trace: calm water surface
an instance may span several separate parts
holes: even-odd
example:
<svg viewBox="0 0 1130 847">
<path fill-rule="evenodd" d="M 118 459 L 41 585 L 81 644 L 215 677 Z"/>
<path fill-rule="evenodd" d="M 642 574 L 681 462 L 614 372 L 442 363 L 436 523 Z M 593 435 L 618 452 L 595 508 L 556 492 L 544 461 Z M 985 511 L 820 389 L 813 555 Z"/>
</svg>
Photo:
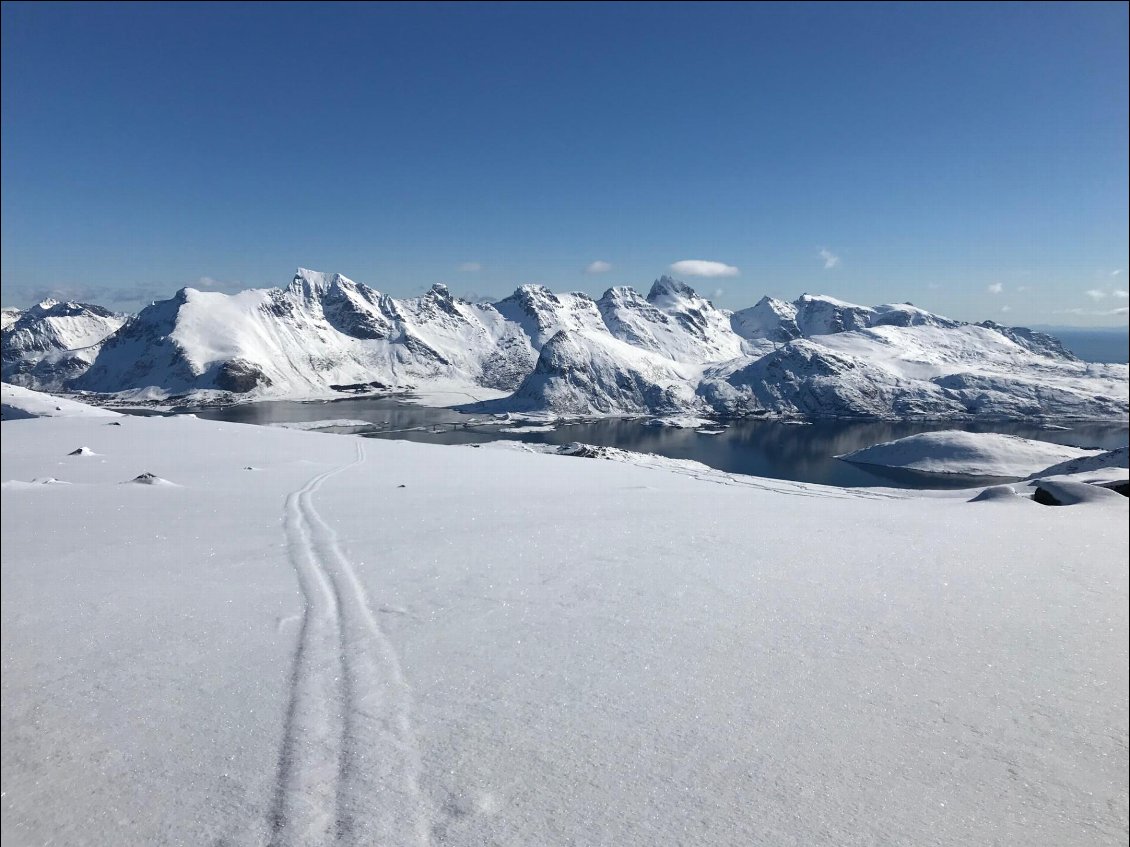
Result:
<svg viewBox="0 0 1130 847">
<path fill-rule="evenodd" d="M 450 409 L 421 406 L 389 398 L 366 397 L 320 402 L 273 401 L 234 406 L 191 410 L 200 418 L 260 425 L 345 419 L 368 422 L 369 426 L 340 430 L 378 438 L 396 438 L 437 444 L 469 444 L 505 439 L 544 444 L 586 443 L 697 461 L 727 472 L 840 486 L 885 486 L 915 488 L 952 488 L 986 483 L 986 478 L 939 477 L 849 464 L 833 456 L 917 433 L 949 429 L 1000 433 L 1087 448 L 1113 449 L 1128 444 L 1127 423 L 1073 423 L 1068 430 L 1046 429 L 1031 423 L 980 423 L 823 421 L 802 425 L 747 420 L 729 423 L 721 435 L 704 435 L 694 430 L 647 426 L 640 420 L 601 420 L 572 424 L 557 424 L 553 431 L 520 433 L 488 416 L 464 414 Z"/>
</svg>

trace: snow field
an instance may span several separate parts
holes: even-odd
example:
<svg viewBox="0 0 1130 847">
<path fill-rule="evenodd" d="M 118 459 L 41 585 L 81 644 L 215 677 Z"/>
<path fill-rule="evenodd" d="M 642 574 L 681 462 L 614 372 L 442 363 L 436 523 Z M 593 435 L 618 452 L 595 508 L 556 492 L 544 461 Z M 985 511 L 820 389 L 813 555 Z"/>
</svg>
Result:
<svg viewBox="0 0 1130 847">
<path fill-rule="evenodd" d="M 705 473 L 687 463 L 652 467 L 504 449 L 442 447 L 175 418 L 54 418 L 3 423 L 2 761 L 4 833 L 20 842 L 100 843 L 779 844 L 1125 843 L 1127 819 L 1127 500 L 1120 497 L 1053 509 L 1024 498 L 970 504 L 971 493 L 862 492 Z M 119 485 L 147 470 L 175 486 Z M 70 485 L 17 485 L 50 475 Z M 97 458 L 67 457 L 84 444 Z"/>
</svg>

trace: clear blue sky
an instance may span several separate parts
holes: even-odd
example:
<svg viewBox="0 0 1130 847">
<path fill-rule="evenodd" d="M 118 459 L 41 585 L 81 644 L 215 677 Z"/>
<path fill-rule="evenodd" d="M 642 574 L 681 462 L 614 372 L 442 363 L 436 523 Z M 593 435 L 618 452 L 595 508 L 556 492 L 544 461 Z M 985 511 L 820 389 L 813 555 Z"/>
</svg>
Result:
<svg viewBox="0 0 1130 847">
<path fill-rule="evenodd" d="M 468 295 L 503 296 L 525 281 L 598 294 L 613 283 L 645 287 L 675 262 L 697 258 L 737 268 L 736 276 L 684 278 L 726 308 L 749 306 L 764 293 L 792 298 L 807 290 L 865 303 L 906 300 L 958 318 L 1046 324 L 1125 324 L 1128 264 L 1128 4 L 885 5 L 815 4 L 385 5 L 76 5 L 3 3 L 2 283 L 4 305 L 24 305 L 49 292 L 128 308 L 186 285 L 221 289 L 286 284 L 296 265 L 339 272 L 400 297 L 440 281 Z M 602 273 L 584 273 L 596 260 L 612 266 Z"/>
</svg>

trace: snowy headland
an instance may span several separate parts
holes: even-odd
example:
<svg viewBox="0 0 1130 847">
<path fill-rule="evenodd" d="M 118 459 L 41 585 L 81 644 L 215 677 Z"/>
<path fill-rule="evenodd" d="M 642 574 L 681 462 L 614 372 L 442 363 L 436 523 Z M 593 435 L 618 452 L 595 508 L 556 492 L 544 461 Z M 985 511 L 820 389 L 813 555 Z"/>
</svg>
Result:
<svg viewBox="0 0 1130 847">
<path fill-rule="evenodd" d="M 5 421 L 2 425 L 2 817 L 5 842 L 129 844 L 876 844 L 1124 844 L 1127 819 L 1127 499 L 1103 488 L 1064 508 L 1040 505 L 1027 482 L 994 493 L 851 490 L 727 475 L 688 463 L 591 448 L 550 456 L 517 447 L 446 447 L 171 417 L 71 416 Z M 130 484 L 147 473 L 168 484 Z"/>
</svg>

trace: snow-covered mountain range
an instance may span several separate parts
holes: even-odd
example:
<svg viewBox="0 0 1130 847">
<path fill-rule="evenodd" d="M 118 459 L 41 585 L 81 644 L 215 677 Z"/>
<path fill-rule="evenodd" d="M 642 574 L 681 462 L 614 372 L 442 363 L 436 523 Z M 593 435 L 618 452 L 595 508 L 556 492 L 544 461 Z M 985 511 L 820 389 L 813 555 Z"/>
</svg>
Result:
<svg viewBox="0 0 1130 847">
<path fill-rule="evenodd" d="M 398 300 L 343 277 L 300 269 L 286 289 L 254 289 L 230 295 L 186 288 L 127 319 L 96 306 L 48 302 L 4 319 L 3 380 L 32 388 L 81 391 L 157 400 L 186 395 L 221 399 L 311 397 L 370 388 L 440 388 L 492 394 L 491 409 L 569 414 L 703 414 L 959 418 L 978 416 L 1015 419 L 1037 417 L 1126 418 L 1128 409 L 1127 366 L 1081 363 L 1052 336 L 988 322 L 967 325 L 904 303 L 867 307 L 809 294 L 791 303 L 767 297 L 738 313 L 719 309 L 682 282 L 663 276 L 645 296 L 629 287 L 610 288 L 600 299 L 526 284 L 498 303 L 469 303 L 438 284 L 421 297 Z"/>
<path fill-rule="evenodd" d="M 97 356 L 103 342 L 121 328 L 129 316 L 112 312 L 100 306 L 58 301 L 48 299 L 26 310 L 4 309 L 2 329 L 2 364 L 4 381 L 43 390 L 63 389 L 69 381 L 83 375 Z"/>
</svg>

